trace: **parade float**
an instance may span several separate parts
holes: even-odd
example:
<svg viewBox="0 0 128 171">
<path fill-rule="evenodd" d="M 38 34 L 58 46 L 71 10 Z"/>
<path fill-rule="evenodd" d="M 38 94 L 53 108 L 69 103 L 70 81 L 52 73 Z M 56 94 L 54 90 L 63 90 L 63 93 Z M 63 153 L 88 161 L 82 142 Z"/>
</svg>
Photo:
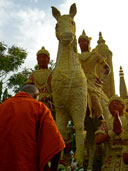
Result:
<svg viewBox="0 0 128 171">
<path fill-rule="evenodd" d="M 56 21 L 56 37 L 59 43 L 55 67 L 51 74 L 47 67 L 49 60 L 40 60 L 43 53 L 49 58 L 49 53 L 43 47 L 37 54 L 38 63 L 45 62 L 47 66 L 41 66 L 39 70 L 33 73 L 30 77 L 27 83 L 33 83 L 39 88 L 41 95 L 42 101 L 48 99 L 50 102 L 49 96 L 52 96 L 51 104 L 54 105 L 56 119 L 56 123 L 66 143 L 66 147 L 62 154 L 58 170 L 72 171 L 77 170 L 81 171 L 85 170 L 90 171 L 106 171 L 104 170 L 119 171 L 128 170 L 128 140 L 128 128 L 127 124 L 128 120 L 128 96 L 122 67 L 120 67 L 120 97 L 115 96 L 115 87 L 112 57 L 112 53 L 103 37 L 101 32 L 99 32 L 99 36 L 96 47 L 92 50 L 90 49 L 91 38 L 87 36 L 84 30 L 77 40 L 76 35 L 76 25 L 74 18 L 77 12 L 76 4 L 75 3 L 70 6 L 69 14 L 61 15 L 61 12 L 56 7 L 52 7 L 52 14 Z M 114 105 L 111 105 L 112 101 L 120 102 L 119 106 L 123 106 L 121 112 L 119 107 L 115 108 Z M 77 49 L 78 43 L 81 50 L 81 54 Z M 116 117 L 112 115 L 114 110 L 116 111 Z M 107 155 L 112 153 L 112 156 Z"/>
</svg>

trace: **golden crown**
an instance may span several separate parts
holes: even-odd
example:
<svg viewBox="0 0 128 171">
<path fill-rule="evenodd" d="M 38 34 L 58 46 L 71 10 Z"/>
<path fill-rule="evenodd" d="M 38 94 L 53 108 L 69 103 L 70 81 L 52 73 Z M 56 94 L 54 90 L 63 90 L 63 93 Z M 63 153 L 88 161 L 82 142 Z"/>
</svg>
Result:
<svg viewBox="0 0 128 171">
<path fill-rule="evenodd" d="M 96 46 L 97 47 L 92 50 L 94 53 L 96 51 L 102 55 L 102 56 L 107 57 L 112 56 L 112 53 L 109 48 L 105 43 L 105 41 L 102 36 L 102 34 L 103 33 L 99 32 L 99 40 L 97 41 L 98 45 Z"/>
<path fill-rule="evenodd" d="M 79 43 L 80 39 L 84 39 L 89 41 L 89 43 L 92 38 L 87 36 L 85 32 L 85 30 L 83 30 L 82 35 L 79 36 L 78 41 Z"/>
<path fill-rule="evenodd" d="M 46 55 L 50 58 L 50 55 L 48 51 L 43 47 L 37 52 L 36 56 L 37 54 L 37 56 L 41 54 L 45 54 Z"/>
<path fill-rule="evenodd" d="M 112 96 L 109 100 L 108 105 L 109 106 L 112 101 L 117 100 L 115 101 L 120 101 L 120 103 L 124 105 L 125 108 L 126 103 L 125 105 L 125 100 L 120 97 L 116 95 Z"/>
<path fill-rule="evenodd" d="M 99 32 L 99 40 L 97 42 L 98 44 L 103 43 L 105 43 L 105 41 L 102 36 L 102 32 Z"/>
</svg>

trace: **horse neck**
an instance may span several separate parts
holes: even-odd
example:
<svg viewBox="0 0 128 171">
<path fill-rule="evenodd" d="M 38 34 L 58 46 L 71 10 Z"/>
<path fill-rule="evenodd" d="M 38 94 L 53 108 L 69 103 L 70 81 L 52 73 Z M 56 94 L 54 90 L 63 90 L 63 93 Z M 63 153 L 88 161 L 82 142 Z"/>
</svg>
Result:
<svg viewBox="0 0 128 171">
<path fill-rule="evenodd" d="M 80 66 L 80 65 L 77 54 L 78 53 L 74 52 L 74 48 L 72 43 L 67 43 L 69 44 L 63 43 L 60 41 L 59 44 L 58 53 L 57 55 L 56 68 L 61 68 L 59 69 L 69 71 L 74 71 L 74 69 L 78 69 Z"/>
</svg>

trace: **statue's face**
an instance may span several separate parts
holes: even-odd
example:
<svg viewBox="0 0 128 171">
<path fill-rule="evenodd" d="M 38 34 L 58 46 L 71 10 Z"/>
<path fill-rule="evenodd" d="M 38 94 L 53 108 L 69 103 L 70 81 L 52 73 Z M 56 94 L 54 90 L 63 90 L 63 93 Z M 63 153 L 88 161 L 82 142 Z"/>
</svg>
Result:
<svg viewBox="0 0 128 171">
<path fill-rule="evenodd" d="M 121 103 L 119 100 L 114 100 L 110 103 L 109 107 L 110 113 L 113 115 L 111 116 L 115 116 L 118 110 L 120 116 L 124 114 L 123 113 L 124 105 L 122 104 Z"/>
<path fill-rule="evenodd" d="M 82 52 L 88 51 L 89 45 L 89 41 L 83 38 L 82 37 L 79 41 L 80 48 Z"/>
<path fill-rule="evenodd" d="M 44 69 L 48 68 L 49 58 L 46 54 L 39 54 L 37 58 L 38 64 L 40 68 L 40 69 Z"/>
</svg>

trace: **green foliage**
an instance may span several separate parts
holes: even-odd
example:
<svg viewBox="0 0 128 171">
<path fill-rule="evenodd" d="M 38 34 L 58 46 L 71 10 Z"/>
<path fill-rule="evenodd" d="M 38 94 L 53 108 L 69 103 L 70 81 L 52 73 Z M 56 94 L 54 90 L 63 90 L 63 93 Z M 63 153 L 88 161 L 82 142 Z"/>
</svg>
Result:
<svg viewBox="0 0 128 171">
<path fill-rule="evenodd" d="M 26 51 L 21 48 L 13 46 L 9 48 L 6 47 L 8 46 L 0 42 L 0 71 L 7 73 L 11 71 L 17 71 L 18 69 L 21 65 L 22 64 L 23 64 L 25 59 L 26 59 L 27 54 Z"/>
<path fill-rule="evenodd" d="M 0 57 L 2 57 L 3 56 L 5 51 L 6 51 L 7 47 L 7 45 L 3 44 L 5 43 L 0 42 Z"/>
<path fill-rule="evenodd" d="M 55 66 L 54 60 L 50 60 L 48 67 L 52 72 Z"/>
<path fill-rule="evenodd" d="M 25 69 L 21 72 L 16 73 L 18 74 L 13 74 L 9 79 L 7 84 L 8 88 L 12 89 L 13 92 L 16 93 L 20 91 L 25 84 L 25 83 L 27 80 L 32 71 L 32 69 L 28 69 L 24 68 Z"/>
<path fill-rule="evenodd" d="M 6 100 L 8 98 L 12 96 L 8 93 L 8 89 L 6 88 L 3 93 L 2 101 Z"/>
<path fill-rule="evenodd" d="M 21 84 L 24 82 L 25 78 L 19 77 L 19 72 L 17 76 L 17 74 L 11 75 L 19 69 L 24 62 L 27 56 L 27 52 L 23 49 L 19 47 L 15 46 L 7 47 L 7 45 L 2 42 L 0 42 L 0 102 L 1 102 L 7 98 L 11 96 L 11 94 L 9 94 L 9 88 L 12 89 L 13 92 L 17 92 L 16 91 L 20 86 L 21 88 Z M 24 75 L 24 72 L 27 80 L 27 71 L 26 68 L 23 72 Z M 17 82 L 17 87 L 16 85 Z M 29 72 L 28 73 L 29 75 Z"/>
<path fill-rule="evenodd" d="M 34 66 L 34 68 L 35 70 L 39 70 L 39 65 L 38 64 Z"/>
<path fill-rule="evenodd" d="M 3 84 L 1 80 L 0 83 L 0 98 L 1 100 L 2 92 L 2 86 Z"/>
</svg>

